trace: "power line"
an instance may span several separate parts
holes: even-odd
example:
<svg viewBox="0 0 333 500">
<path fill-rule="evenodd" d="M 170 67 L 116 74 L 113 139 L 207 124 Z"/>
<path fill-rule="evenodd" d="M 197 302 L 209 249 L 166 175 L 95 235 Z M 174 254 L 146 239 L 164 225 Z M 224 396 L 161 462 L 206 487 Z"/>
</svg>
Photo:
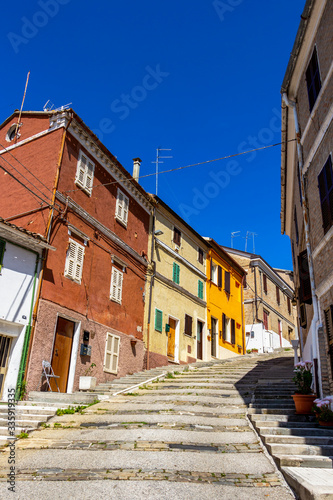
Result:
<svg viewBox="0 0 333 500">
<path fill-rule="evenodd" d="M 210 163 L 232 158 L 255 152 L 274 147 L 278 146 L 282 144 L 282 142 L 277 143 L 269 145 L 258 148 L 245 151 L 246 152 L 237 153 L 218 158 L 184 166 L 158 172 L 158 175 L 156 172 L 139 176 L 138 179 L 146 178 L 149 177 L 172 172 L 203 165 Z M 119 184 L 119 181 L 114 181 L 103 184 L 96 186 L 94 186 L 90 189 L 94 189 L 99 187 L 112 185 L 115 184 Z M 66 190 L 65 193 L 80 191 L 79 187 L 78 189 Z M 127 179 L 122 180 L 122 182 L 132 182 L 133 178 Z M 296 141 L 296 139 L 291 139 L 286 142 L 292 142 Z"/>
<path fill-rule="evenodd" d="M 4 146 L 0 143 L 0 147 L 1 147 L 17 161 L 22 167 L 44 187 L 52 194 L 52 190 L 41 181 L 38 177 L 34 175 L 34 173 L 29 170 L 25 165 L 12 154 L 10 150 L 9 150 Z M 38 190 L 37 186 L 33 186 L 37 188 Z M 1 154 L 0 156 L 2 156 Z"/>
</svg>

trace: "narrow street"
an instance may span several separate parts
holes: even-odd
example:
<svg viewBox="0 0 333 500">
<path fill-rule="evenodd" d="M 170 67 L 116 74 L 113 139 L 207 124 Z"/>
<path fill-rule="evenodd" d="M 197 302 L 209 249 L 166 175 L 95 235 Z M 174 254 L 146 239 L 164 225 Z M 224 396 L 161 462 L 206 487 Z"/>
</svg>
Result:
<svg viewBox="0 0 333 500">
<path fill-rule="evenodd" d="M 116 396 L 86 409 L 83 414 L 71 414 L 53 417 L 44 427 L 30 434 L 28 438 L 19 440 L 16 445 L 16 492 L 9 495 L 6 475 L 8 471 L 8 449 L 1 454 L 1 469 L 0 498 L 54 498 L 177 499 L 290 499 L 294 498 L 271 460 L 264 452 L 246 416 L 258 378 L 263 378 L 266 370 L 279 369 L 291 352 L 256 357 L 238 358 L 224 362 L 218 361 L 212 366 L 198 367 L 168 375 L 164 379 L 142 386 L 134 392 Z"/>
</svg>

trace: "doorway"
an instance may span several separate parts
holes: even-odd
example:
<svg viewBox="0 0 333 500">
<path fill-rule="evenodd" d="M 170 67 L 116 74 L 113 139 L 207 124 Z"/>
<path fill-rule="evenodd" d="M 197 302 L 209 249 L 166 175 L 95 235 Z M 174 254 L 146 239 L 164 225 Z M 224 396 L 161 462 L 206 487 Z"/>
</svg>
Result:
<svg viewBox="0 0 333 500">
<path fill-rule="evenodd" d="M 0 334 L 0 400 L 2 397 L 4 383 L 7 371 L 12 338 L 4 335 Z"/>
<path fill-rule="evenodd" d="M 197 323 L 197 359 L 202 360 L 202 352 L 203 334 L 203 322 L 202 322 L 198 320 Z"/>
<path fill-rule="evenodd" d="M 170 328 L 168 334 L 167 356 L 173 359 L 174 359 L 175 355 L 175 344 L 176 326 L 176 322 L 173 318 L 169 318 L 169 326 Z"/>
<path fill-rule="evenodd" d="M 75 323 L 60 317 L 58 317 L 55 339 L 51 364 L 55 375 L 60 376 L 57 380 L 60 392 L 66 393 L 67 389 L 68 378 L 70 365 L 74 331 Z M 54 379 L 50 379 L 50 384 L 53 392 L 58 390 Z"/>
<path fill-rule="evenodd" d="M 216 357 L 216 342 L 218 331 L 218 320 L 215 318 L 211 317 L 211 355 L 212 357 Z"/>
</svg>

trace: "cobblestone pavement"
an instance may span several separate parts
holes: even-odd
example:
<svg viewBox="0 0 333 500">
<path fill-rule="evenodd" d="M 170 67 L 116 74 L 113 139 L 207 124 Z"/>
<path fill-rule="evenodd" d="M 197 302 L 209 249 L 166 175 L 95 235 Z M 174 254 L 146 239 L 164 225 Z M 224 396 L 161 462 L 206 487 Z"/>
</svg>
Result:
<svg viewBox="0 0 333 500">
<path fill-rule="evenodd" d="M 295 498 L 274 465 L 265 452 L 246 416 L 247 406 L 251 400 L 257 379 L 274 364 L 276 368 L 288 353 L 283 354 L 236 358 L 207 367 L 195 367 L 181 373 L 176 369 L 163 380 L 142 386 L 133 393 L 123 394 L 88 408 L 81 413 L 53 417 L 49 422 L 29 436 L 16 442 L 15 473 L 15 492 L 8 490 L 9 448 L 2 451 L 0 458 L 0 498 L 26 499 L 41 496 L 45 499 L 69 498 L 168 499 L 252 499 L 285 500 Z"/>
</svg>

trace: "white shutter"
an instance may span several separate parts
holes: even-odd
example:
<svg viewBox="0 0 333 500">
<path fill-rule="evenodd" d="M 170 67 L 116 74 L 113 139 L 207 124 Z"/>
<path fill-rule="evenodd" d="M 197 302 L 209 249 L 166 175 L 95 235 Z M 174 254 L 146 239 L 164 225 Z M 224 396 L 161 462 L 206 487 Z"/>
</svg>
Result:
<svg viewBox="0 0 333 500">
<path fill-rule="evenodd" d="M 126 225 L 128 220 L 128 215 L 129 199 L 126 197 L 124 197 L 123 208 L 123 220 Z"/>
<path fill-rule="evenodd" d="M 69 247 L 67 251 L 66 261 L 65 266 L 65 276 L 70 278 L 79 283 L 81 282 L 83 265 L 84 255 L 84 247 L 78 243 L 72 240 L 69 240 Z"/>
<path fill-rule="evenodd" d="M 106 340 L 105 353 L 104 364 L 104 368 L 103 366 L 104 371 L 116 374 L 118 369 L 119 352 L 120 344 L 120 337 L 114 335 L 108 332 L 107 333 Z"/>
<path fill-rule="evenodd" d="M 129 200 L 130 199 L 126 196 L 118 189 L 117 193 L 116 214 L 116 218 L 126 226 L 127 226 L 128 216 Z"/>
<path fill-rule="evenodd" d="M 113 267 L 112 270 L 111 280 L 110 295 L 110 299 L 115 301 L 119 303 L 121 303 L 122 299 L 122 289 L 123 277 L 123 273 L 117 269 Z"/>
<path fill-rule="evenodd" d="M 95 165 L 80 151 L 79 159 L 78 161 L 75 182 L 78 185 L 86 192 L 89 194 L 91 194 L 93 182 L 94 170 Z"/>
</svg>

